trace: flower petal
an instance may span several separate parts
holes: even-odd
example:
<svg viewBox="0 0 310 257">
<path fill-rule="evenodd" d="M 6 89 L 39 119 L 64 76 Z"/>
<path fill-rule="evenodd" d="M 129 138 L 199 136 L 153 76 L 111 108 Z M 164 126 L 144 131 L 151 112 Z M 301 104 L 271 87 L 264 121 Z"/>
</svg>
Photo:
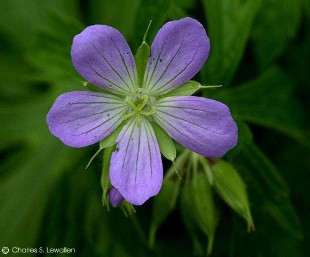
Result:
<svg viewBox="0 0 310 257">
<path fill-rule="evenodd" d="M 56 100 L 47 116 L 47 122 L 51 133 L 60 139 L 66 145 L 74 147 L 82 147 L 90 145 L 100 141 L 114 131 L 122 122 L 122 116 L 126 113 L 127 108 L 123 100 L 115 96 L 108 94 L 83 91 L 75 91 L 62 94 Z"/>
<path fill-rule="evenodd" d="M 163 178 L 163 168 L 158 143 L 151 125 L 148 120 L 142 117 L 140 127 L 137 123 L 136 119 L 132 118 L 122 130 L 118 137 L 117 142 L 118 142 L 117 149 L 112 155 L 111 159 L 110 174 L 111 183 L 127 201 L 135 205 L 141 205 L 148 199 L 158 193 L 161 187 Z"/>
<path fill-rule="evenodd" d="M 154 116 L 155 121 L 174 139 L 187 148 L 202 155 L 209 157 L 222 157 L 226 152 L 234 147 L 237 143 L 238 133 L 238 129 L 236 124 L 232 117 L 228 107 L 224 104 L 217 101 L 201 97 L 189 96 L 176 96 L 172 97 L 168 97 L 158 101 L 156 104 L 156 112 Z"/>
<path fill-rule="evenodd" d="M 203 26 L 196 20 L 189 18 L 185 18 L 180 20 L 166 23 L 158 32 L 151 47 L 151 55 L 150 55 L 144 79 L 144 83 L 147 89 L 150 93 L 162 95 L 185 83 L 198 73 L 204 64 L 208 56 L 210 47 L 209 39 Z"/>
<path fill-rule="evenodd" d="M 116 93 L 123 94 L 133 89 L 136 83 L 137 78 L 135 61 L 129 46 L 121 33 L 117 30 L 111 27 L 104 25 L 94 25 L 88 27 L 79 34 L 74 37 L 71 51 L 72 61 L 75 68 L 83 77 L 93 84 L 106 90 Z"/>
</svg>

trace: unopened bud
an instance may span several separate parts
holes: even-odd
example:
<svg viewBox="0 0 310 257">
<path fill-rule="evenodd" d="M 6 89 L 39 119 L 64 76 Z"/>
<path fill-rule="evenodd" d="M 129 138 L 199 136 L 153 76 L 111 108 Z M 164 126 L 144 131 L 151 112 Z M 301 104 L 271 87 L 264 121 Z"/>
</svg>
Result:
<svg viewBox="0 0 310 257">
<path fill-rule="evenodd" d="M 124 199 L 122 195 L 120 193 L 115 187 L 111 187 L 109 191 L 108 190 L 108 195 L 112 206 L 115 207 L 117 207 Z"/>
</svg>

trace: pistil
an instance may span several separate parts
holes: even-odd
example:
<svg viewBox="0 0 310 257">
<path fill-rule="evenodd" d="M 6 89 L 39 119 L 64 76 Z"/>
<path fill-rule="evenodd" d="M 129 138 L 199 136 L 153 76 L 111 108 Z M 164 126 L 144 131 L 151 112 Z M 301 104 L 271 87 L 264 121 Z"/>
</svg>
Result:
<svg viewBox="0 0 310 257">
<path fill-rule="evenodd" d="M 132 107 L 132 111 L 124 115 L 124 120 L 125 120 L 133 116 L 134 115 L 136 115 L 137 123 L 139 127 L 141 123 L 141 119 L 140 115 L 150 116 L 151 115 L 155 113 L 155 109 L 152 107 L 148 110 L 144 110 L 149 100 L 147 95 L 143 95 L 142 98 L 140 96 L 137 101 L 132 101 L 132 99 L 125 99 L 125 101 L 128 105 Z"/>
</svg>

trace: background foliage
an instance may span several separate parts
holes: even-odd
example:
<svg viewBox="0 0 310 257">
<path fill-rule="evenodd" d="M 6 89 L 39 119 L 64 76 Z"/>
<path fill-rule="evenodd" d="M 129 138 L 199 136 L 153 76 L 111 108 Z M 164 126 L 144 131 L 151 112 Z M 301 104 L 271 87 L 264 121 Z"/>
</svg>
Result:
<svg viewBox="0 0 310 257">
<path fill-rule="evenodd" d="M 80 78 L 71 65 L 70 52 L 72 38 L 86 26 L 97 23 L 110 25 L 120 30 L 126 37 L 133 51 L 137 50 L 150 19 L 154 20 L 147 39 L 150 44 L 157 31 L 166 21 L 189 16 L 196 18 L 206 27 L 211 40 L 211 51 L 209 59 L 197 78 L 202 84 L 223 84 L 222 88 L 202 91 L 204 96 L 220 100 L 228 105 L 239 125 L 239 143 L 237 148 L 228 153 L 225 160 L 233 166 L 245 182 L 256 231 L 248 233 L 245 221 L 215 194 L 214 200 L 218 210 L 215 217 L 218 221 L 213 249 L 213 256 L 245 257 L 310 256 L 310 203 L 308 199 L 309 179 L 309 152 L 310 145 L 309 130 L 310 2 L 306 0 L 133 0 L 126 1 L 118 0 L 46 0 L 0 0 L 0 161 L 0 246 L 39 247 L 75 247 L 77 256 L 191 256 L 195 254 L 205 255 L 207 241 L 202 230 L 195 230 L 191 219 L 192 207 L 182 204 L 187 199 L 162 194 L 136 209 L 136 214 L 126 218 L 120 209 L 111 209 L 109 213 L 101 204 L 102 190 L 100 186 L 101 159 L 97 158 L 86 172 L 84 168 L 98 146 L 81 149 L 73 149 L 64 145 L 49 133 L 45 120 L 47 112 L 58 95 L 71 90 L 83 90 Z M 148 245 L 148 236 L 151 224 L 157 232 L 152 250 Z M 196 189 L 184 187 L 183 197 L 196 194 Z M 205 201 L 204 196 L 198 194 L 197 201 Z M 168 169 L 171 163 L 167 161 L 164 166 Z M 177 188 L 173 182 L 171 188 Z"/>
</svg>

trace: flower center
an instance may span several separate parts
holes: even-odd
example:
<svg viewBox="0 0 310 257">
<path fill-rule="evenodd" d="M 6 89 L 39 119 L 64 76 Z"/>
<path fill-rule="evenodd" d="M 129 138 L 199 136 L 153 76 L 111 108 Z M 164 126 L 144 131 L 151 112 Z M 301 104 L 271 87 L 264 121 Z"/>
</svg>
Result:
<svg viewBox="0 0 310 257">
<path fill-rule="evenodd" d="M 154 114 L 155 113 L 155 109 L 153 106 L 154 101 L 155 103 L 155 99 L 156 98 L 152 97 L 147 96 L 149 95 L 143 94 L 139 89 L 138 92 L 132 96 L 130 96 L 126 97 L 125 101 L 129 106 L 130 108 L 128 112 L 124 117 L 125 120 L 135 115 L 136 116 L 138 127 L 141 123 L 141 115 L 148 116 L 150 119 L 150 115 Z"/>
</svg>

